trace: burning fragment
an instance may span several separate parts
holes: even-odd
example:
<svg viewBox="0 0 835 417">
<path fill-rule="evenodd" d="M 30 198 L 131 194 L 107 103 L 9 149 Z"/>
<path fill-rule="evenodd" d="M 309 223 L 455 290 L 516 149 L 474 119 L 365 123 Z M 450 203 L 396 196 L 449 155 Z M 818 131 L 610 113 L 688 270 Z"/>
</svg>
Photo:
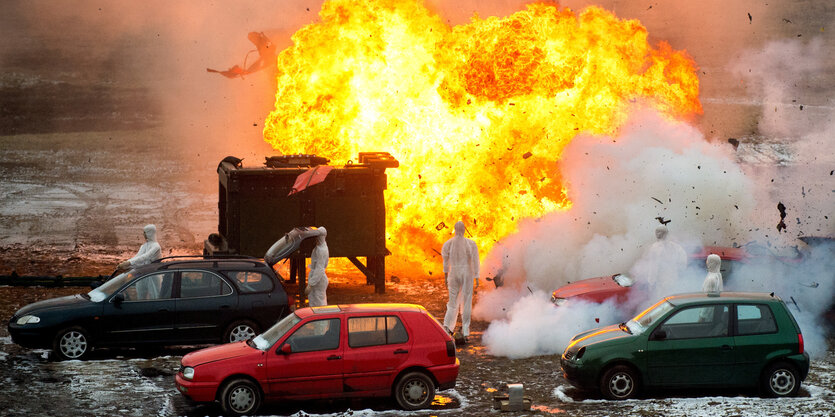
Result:
<svg viewBox="0 0 835 417">
<path fill-rule="evenodd" d="M 275 64 L 278 53 L 274 45 L 266 36 L 263 32 L 250 32 L 247 37 L 257 48 L 248 52 L 245 57 L 243 67 L 235 65 L 227 70 L 223 71 L 207 68 L 207 72 L 214 73 L 218 73 L 228 78 L 244 78 L 244 76 L 261 70 Z M 247 60 L 252 52 L 257 52 L 259 57 L 256 61 L 247 67 Z"/>
<path fill-rule="evenodd" d="M 659 216 L 654 218 L 659 221 L 662 225 L 665 225 L 671 222 L 671 220 L 665 220 L 664 217 Z"/>
</svg>

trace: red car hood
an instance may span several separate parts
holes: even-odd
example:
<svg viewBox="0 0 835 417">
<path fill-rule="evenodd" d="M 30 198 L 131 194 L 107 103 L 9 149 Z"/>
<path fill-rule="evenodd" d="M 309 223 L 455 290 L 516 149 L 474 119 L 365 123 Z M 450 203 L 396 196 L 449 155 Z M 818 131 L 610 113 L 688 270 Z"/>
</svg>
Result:
<svg viewBox="0 0 835 417">
<path fill-rule="evenodd" d="M 183 366 L 195 366 L 217 361 L 252 355 L 256 355 L 260 356 L 263 352 L 250 346 L 244 341 L 226 344 L 203 349 L 189 353 L 182 358 L 182 362 Z"/>
<path fill-rule="evenodd" d="M 567 298 L 599 292 L 609 292 L 614 293 L 622 291 L 627 291 L 629 287 L 622 287 L 615 282 L 611 276 L 600 277 L 585 279 L 561 287 L 554 291 L 553 296 L 559 298 Z"/>
</svg>

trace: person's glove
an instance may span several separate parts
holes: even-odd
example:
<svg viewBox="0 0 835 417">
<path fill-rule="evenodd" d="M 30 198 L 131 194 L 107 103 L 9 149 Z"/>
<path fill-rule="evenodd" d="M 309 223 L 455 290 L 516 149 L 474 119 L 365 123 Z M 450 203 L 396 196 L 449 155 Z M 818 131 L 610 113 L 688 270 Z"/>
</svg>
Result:
<svg viewBox="0 0 835 417">
<path fill-rule="evenodd" d="M 309 295 L 309 294 L 311 290 L 311 286 L 309 285 L 308 284 L 305 288 L 305 295 Z"/>
<path fill-rule="evenodd" d="M 131 265 L 130 262 L 131 261 L 124 261 L 120 263 L 119 263 L 117 267 L 118 270 L 125 270 L 129 269 Z"/>
<path fill-rule="evenodd" d="M 445 286 L 448 287 L 448 274 L 449 273 L 445 272 L 444 273 Z"/>
<path fill-rule="evenodd" d="M 477 288 L 479 287 L 480 281 L 478 277 L 476 277 L 475 280 L 475 286 L 473 287 Z"/>
</svg>

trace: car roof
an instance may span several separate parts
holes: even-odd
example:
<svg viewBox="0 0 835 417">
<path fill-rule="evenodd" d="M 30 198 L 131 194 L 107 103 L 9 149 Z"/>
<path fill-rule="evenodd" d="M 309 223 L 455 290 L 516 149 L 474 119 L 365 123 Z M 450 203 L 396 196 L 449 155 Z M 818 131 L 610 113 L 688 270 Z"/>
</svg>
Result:
<svg viewBox="0 0 835 417">
<path fill-rule="evenodd" d="M 160 270 L 181 269 L 195 268 L 217 270 L 232 270 L 271 269 L 263 260 L 251 257 L 229 257 L 215 258 L 209 257 L 196 256 L 192 257 L 169 257 L 158 260 L 146 265 L 136 268 L 138 272 L 143 273 Z"/>
<path fill-rule="evenodd" d="M 697 293 L 677 294 L 666 297 L 665 299 L 675 305 L 695 304 L 709 302 L 717 302 L 718 299 L 724 302 L 739 302 L 762 301 L 781 301 L 781 299 L 773 293 L 749 292 L 722 292 L 718 294 L 709 294 L 701 292 Z"/>
<path fill-rule="evenodd" d="M 414 312 L 427 311 L 424 307 L 416 304 L 396 303 L 364 303 L 362 304 L 345 304 L 303 308 L 295 311 L 298 316 L 303 318 L 315 314 L 326 314 L 342 312 L 343 313 L 377 313 L 400 312 Z"/>
</svg>

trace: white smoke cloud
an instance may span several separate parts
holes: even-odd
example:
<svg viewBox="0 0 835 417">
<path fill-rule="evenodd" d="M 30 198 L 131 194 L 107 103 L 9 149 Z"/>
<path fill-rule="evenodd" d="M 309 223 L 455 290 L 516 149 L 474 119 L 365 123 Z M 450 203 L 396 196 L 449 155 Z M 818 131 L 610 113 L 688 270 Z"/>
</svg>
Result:
<svg viewBox="0 0 835 417">
<path fill-rule="evenodd" d="M 670 239 L 690 248 L 706 245 L 729 246 L 774 240 L 769 234 L 775 224 L 772 206 L 756 199 L 759 189 L 770 185 L 747 173 L 737 161 L 731 145 L 710 143 L 695 129 L 685 124 L 670 122 L 650 112 L 637 112 L 617 138 L 577 137 L 566 149 L 560 162 L 561 171 L 569 185 L 573 206 L 569 211 L 556 213 L 520 224 L 519 231 L 486 257 L 485 271 L 494 274 L 503 264 L 505 284 L 512 288 L 536 288 L 537 297 L 518 290 L 504 289 L 481 295 L 474 311 L 477 318 L 492 321 L 483 338 L 491 353 L 515 358 L 563 351 L 571 335 L 593 327 L 592 320 L 599 317 L 601 326 L 621 320 L 660 298 L 675 293 L 699 291 L 704 277 L 704 265 L 684 271 L 675 281 L 647 288 L 647 292 L 620 311 L 611 306 L 565 305 L 555 308 L 547 302 L 547 293 L 567 283 L 581 279 L 629 271 L 639 273 L 633 267 L 653 241 L 657 215 L 669 220 Z M 825 257 L 818 256 L 805 272 L 794 268 L 794 275 L 805 275 L 820 286 L 820 304 L 805 297 L 805 288 L 772 267 L 763 266 L 756 277 L 741 272 L 729 286 L 733 290 L 774 292 L 788 301 L 793 293 L 811 308 L 808 313 L 793 309 L 803 329 L 807 348 L 814 356 L 826 350 L 824 332 L 815 320 L 832 300 L 832 265 L 821 264 Z"/>
</svg>

